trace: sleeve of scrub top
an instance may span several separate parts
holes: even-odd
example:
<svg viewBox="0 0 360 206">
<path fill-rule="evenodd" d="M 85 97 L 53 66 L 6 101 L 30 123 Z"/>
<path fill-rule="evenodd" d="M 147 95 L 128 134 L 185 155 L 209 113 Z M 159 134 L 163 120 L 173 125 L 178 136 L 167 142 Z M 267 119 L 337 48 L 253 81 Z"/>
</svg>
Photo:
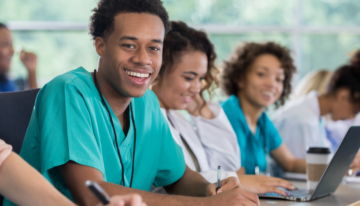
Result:
<svg viewBox="0 0 360 206">
<path fill-rule="evenodd" d="M 41 102 L 37 106 L 40 129 L 41 155 L 42 160 L 41 174 L 53 168 L 64 164 L 69 161 L 73 161 L 79 164 L 95 168 L 105 174 L 102 157 L 97 140 L 94 135 L 90 117 L 89 110 L 89 106 L 85 102 L 81 92 L 76 86 L 76 82 L 77 78 L 73 79 L 68 79 L 65 81 L 61 81 L 47 85 L 42 96 Z"/>
<path fill-rule="evenodd" d="M 241 166 L 240 151 L 236 135 L 228 119 L 221 106 L 217 104 L 208 103 L 209 108 L 210 108 L 216 117 L 213 119 L 205 119 L 201 117 L 194 117 L 192 118 L 195 123 L 196 124 L 200 140 L 203 145 L 205 149 L 206 154 L 208 158 L 210 169 L 216 170 L 220 164 L 224 170 L 229 171 L 237 171 Z"/>
<path fill-rule="evenodd" d="M 180 179 L 184 174 L 186 166 L 183 154 L 181 147 L 177 144 L 173 138 L 169 127 L 166 120 L 162 114 L 159 105 L 154 109 L 158 110 L 158 117 L 156 124 L 160 125 L 160 134 L 158 134 L 162 136 L 162 144 L 159 148 L 163 149 L 162 150 L 157 173 L 154 181 L 154 185 L 158 187 L 170 185 L 174 183 Z M 156 96 L 154 95 L 157 100 Z"/>
</svg>

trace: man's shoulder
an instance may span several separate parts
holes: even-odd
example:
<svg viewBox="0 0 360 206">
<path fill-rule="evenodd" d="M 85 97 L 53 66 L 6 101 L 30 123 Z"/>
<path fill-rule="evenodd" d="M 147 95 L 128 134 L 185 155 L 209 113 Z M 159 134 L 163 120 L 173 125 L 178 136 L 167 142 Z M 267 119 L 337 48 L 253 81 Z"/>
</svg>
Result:
<svg viewBox="0 0 360 206">
<path fill-rule="evenodd" d="M 79 67 L 79 68 L 67 72 L 57 76 L 48 83 L 47 85 L 56 86 L 63 86 L 67 85 L 72 84 L 75 82 L 76 82 L 75 86 L 80 86 L 81 84 L 86 82 L 85 79 L 91 74 L 84 69 L 85 68 Z"/>
<path fill-rule="evenodd" d="M 60 101 L 67 98 L 76 96 L 82 98 L 89 95 L 85 94 L 92 89 L 91 82 L 91 74 L 84 69 L 80 67 L 80 68 L 73 70 L 57 76 L 45 85 L 40 91 L 37 97 L 36 103 L 46 102 L 51 103 Z"/>
</svg>

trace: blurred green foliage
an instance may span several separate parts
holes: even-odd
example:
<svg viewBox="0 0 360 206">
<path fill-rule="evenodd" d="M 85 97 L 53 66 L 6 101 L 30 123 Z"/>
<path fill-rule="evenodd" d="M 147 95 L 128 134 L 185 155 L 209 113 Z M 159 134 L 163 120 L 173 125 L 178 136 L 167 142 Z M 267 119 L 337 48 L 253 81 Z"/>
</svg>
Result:
<svg viewBox="0 0 360 206">
<path fill-rule="evenodd" d="M 194 24 L 207 24 L 240 26 L 279 26 L 292 27 L 295 23 L 296 0 L 164 0 L 164 4 L 169 13 L 171 20 L 179 20 Z M 39 60 L 38 73 L 40 85 L 43 85 L 55 76 L 64 72 L 83 66 L 90 71 L 96 68 L 98 58 L 95 52 L 91 38 L 87 31 L 14 31 L 13 34 L 15 47 L 20 47 L 37 53 Z M 0 7 L 0 22 L 17 21 L 53 21 L 76 22 L 89 22 L 91 11 L 97 5 L 97 0 L 1 0 Z M 334 69 L 346 61 L 351 52 L 360 47 L 360 35 L 350 34 L 305 34 L 300 36 L 300 77 L 312 70 L 325 68 Z M 360 26 L 360 1 L 340 0 L 301 0 L 301 25 L 315 27 L 322 26 Z M 293 49 L 293 38 L 291 34 L 271 32 L 269 33 L 253 32 L 244 34 L 233 35 L 225 34 L 209 34 L 218 55 L 218 64 L 227 59 L 235 46 L 245 41 L 274 41 Z M 11 75 L 16 76 L 25 76 L 26 72 L 19 60 L 18 54 L 14 55 Z"/>
</svg>

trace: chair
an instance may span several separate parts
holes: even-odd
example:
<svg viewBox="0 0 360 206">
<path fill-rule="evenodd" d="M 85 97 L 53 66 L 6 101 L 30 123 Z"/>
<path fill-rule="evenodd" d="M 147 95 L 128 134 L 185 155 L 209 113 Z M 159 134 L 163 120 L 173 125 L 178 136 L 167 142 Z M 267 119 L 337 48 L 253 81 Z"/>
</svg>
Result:
<svg viewBox="0 0 360 206">
<path fill-rule="evenodd" d="M 13 151 L 19 154 L 22 146 L 23 141 L 30 119 L 34 106 L 36 97 L 40 89 L 34 89 L 32 90 L 23 91 L 17 92 L 8 92 L 0 93 L 0 139 L 2 139 L 7 143 L 13 146 Z M 0 206 L 2 206 L 3 202 L 3 198 L 0 194 Z"/>
<path fill-rule="evenodd" d="M 7 143 L 13 146 L 13 151 L 19 154 L 22 146 L 23 141 L 30 119 L 34 106 L 36 97 L 40 89 L 34 89 L 32 90 L 23 91 L 17 92 L 8 92 L 0 93 L 0 139 L 2 139 Z"/>
</svg>

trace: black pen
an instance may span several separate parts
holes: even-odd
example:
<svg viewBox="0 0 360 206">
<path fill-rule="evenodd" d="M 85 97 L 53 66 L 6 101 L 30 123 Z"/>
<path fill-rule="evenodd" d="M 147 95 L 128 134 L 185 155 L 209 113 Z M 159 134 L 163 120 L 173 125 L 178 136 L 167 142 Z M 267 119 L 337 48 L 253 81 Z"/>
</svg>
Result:
<svg viewBox="0 0 360 206">
<path fill-rule="evenodd" d="M 221 179 L 221 166 L 218 166 L 217 173 L 217 183 L 216 192 L 220 189 L 221 185 L 220 183 Z"/>
<path fill-rule="evenodd" d="M 103 205 L 106 205 L 110 203 L 110 199 L 107 193 L 95 182 L 89 180 L 85 182 L 85 184 L 94 195 L 100 200 Z"/>
</svg>

